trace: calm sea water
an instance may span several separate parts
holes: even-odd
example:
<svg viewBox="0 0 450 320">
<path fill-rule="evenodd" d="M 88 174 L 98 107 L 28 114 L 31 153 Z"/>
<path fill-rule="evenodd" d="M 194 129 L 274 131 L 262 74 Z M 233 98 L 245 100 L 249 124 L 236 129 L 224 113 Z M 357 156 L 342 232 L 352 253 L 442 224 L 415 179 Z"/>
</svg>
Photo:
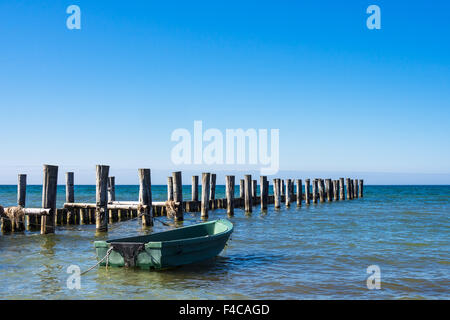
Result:
<svg viewBox="0 0 450 320">
<path fill-rule="evenodd" d="M 236 227 L 228 247 L 215 259 L 202 263 L 164 271 L 145 271 L 116 268 L 97 268 L 81 277 L 81 290 L 69 290 L 66 285 L 68 266 L 76 264 L 84 271 L 96 263 L 93 241 L 101 239 L 114 238 L 168 230 L 157 221 L 153 229 L 142 231 L 137 220 L 112 224 L 107 235 L 97 236 L 93 225 L 59 227 L 54 235 L 42 236 L 35 232 L 0 236 L 0 298 L 5 299 L 276 299 L 420 299 L 450 298 L 450 243 L 449 238 L 450 186 L 365 186 L 365 198 L 320 204 L 276 210 L 270 205 L 267 213 L 261 214 L 258 206 L 250 216 L 238 208 L 231 220 Z M 381 270 L 381 290 L 368 290 L 366 268 L 376 264 Z M 7 206 L 16 204 L 16 186 L 0 186 L 0 204 Z M 93 202 L 95 198 L 95 186 L 77 186 L 75 190 L 77 202 Z M 137 200 L 138 186 L 116 186 L 117 200 Z M 41 186 L 28 186 L 27 207 L 40 207 Z M 153 186 L 154 201 L 165 200 L 167 189 L 163 186 Z M 200 222 L 199 214 L 186 213 L 183 225 Z M 210 213 L 210 219 L 225 218 L 227 213 L 221 209 Z M 59 187 L 58 207 L 62 205 L 64 198 L 64 187 Z M 224 186 L 218 186 L 217 197 L 224 197 Z M 189 199 L 190 187 L 185 187 L 184 192 Z"/>
</svg>

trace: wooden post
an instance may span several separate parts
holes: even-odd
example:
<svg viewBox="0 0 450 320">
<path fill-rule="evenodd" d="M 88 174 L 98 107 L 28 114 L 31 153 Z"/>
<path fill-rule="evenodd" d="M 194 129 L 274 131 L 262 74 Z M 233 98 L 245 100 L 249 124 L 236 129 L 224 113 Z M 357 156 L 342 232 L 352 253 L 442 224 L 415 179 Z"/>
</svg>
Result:
<svg viewBox="0 0 450 320">
<path fill-rule="evenodd" d="M 245 204 L 244 209 L 245 207 L 245 212 L 250 213 L 252 212 L 252 198 L 251 194 L 252 190 L 252 179 L 251 175 L 246 175 L 244 176 L 245 186 L 245 193 L 244 191 Z"/>
<path fill-rule="evenodd" d="M 256 201 L 257 193 L 257 180 L 252 180 L 252 190 L 251 188 L 252 201 Z"/>
<path fill-rule="evenodd" d="M 280 182 L 280 189 L 281 193 L 281 197 L 282 199 L 284 195 L 285 197 L 285 183 L 284 179 L 281 179 Z"/>
<path fill-rule="evenodd" d="M 23 207 L 25 207 L 26 199 L 26 174 L 20 174 L 18 175 L 17 196 L 17 202 L 18 206 Z M 17 226 L 14 226 L 14 223 L 12 223 L 12 227 L 13 229 L 17 228 L 16 231 L 23 231 L 25 228 L 25 219 L 21 218 Z"/>
<path fill-rule="evenodd" d="M 139 202 L 141 206 L 146 206 L 146 207 L 138 210 L 138 214 L 140 214 L 141 218 L 142 227 L 153 226 L 152 203 L 151 179 L 151 169 L 138 169 L 139 180 L 140 184 L 139 193 Z"/>
<path fill-rule="evenodd" d="M 318 185 L 318 181 L 319 180 L 315 179 L 313 181 L 312 187 L 312 191 L 313 203 L 317 203 L 317 193 Z"/>
<path fill-rule="evenodd" d="M 109 177 L 108 178 L 108 202 L 116 201 L 115 192 L 115 177 L 113 176 Z"/>
<path fill-rule="evenodd" d="M 72 172 L 66 172 L 65 177 L 66 181 L 65 200 L 66 203 L 71 203 L 75 202 L 74 195 L 74 173 Z M 68 208 L 67 213 L 67 224 L 75 224 L 75 208 Z"/>
<path fill-rule="evenodd" d="M 285 201 L 286 207 L 290 207 L 291 197 L 291 179 L 287 179 L 286 181 L 285 190 L 286 188 L 285 197 Z"/>
<path fill-rule="evenodd" d="M 273 179 L 274 200 L 274 206 L 276 209 L 280 208 L 281 197 L 280 192 L 280 179 Z"/>
<path fill-rule="evenodd" d="M 362 198 L 363 196 L 363 179 L 360 179 L 359 182 L 359 197 Z"/>
<path fill-rule="evenodd" d="M 197 176 L 192 176 L 192 191 L 191 189 L 192 197 L 192 201 L 198 201 L 198 185 L 199 177 Z"/>
<path fill-rule="evenodd" d="M 240 198 L 242 199 L 244 198 L 245 190 L 244 183 L 244 179 L 240 179 Z"/>
<path fill-rule="evenodd" d="M 52 209 L 49 215 L 41 215 L 41 234 L 54 233 L 55 225 L 55 219 L 54 217 L 56 209 L 57 182 L 58 174 L 58 166 L 44 165 L 43 170 L 43 181 L 42 204 L 42 208 L 48 209 Z"/>
<path fill-rule="evenodd" d="M 173 179 L 172 177 L 168 177 L 167 180 L 167 200 L 169 201 L 173 201 L 174 199 L 173 181 Z"/>
<path fill-rule="evenodd" d="M 210 201 L 210 208 L 211 210 L 215 210 L 216 208 L 215 198 L 216 182 L 216 174 L 213 174 L 213 172 L 210 176 L 210 197 L 209 195 Z"/>
<path fill-rule="evenodd" d="M 346 178 L 346 188 L 347 198 L 348 200 L 352 199 L 351 194 L 352 194 L 351 190 L 351 186 L 350 179 L 348 178 Z"/>
<path fill-rule="evenodd" d="M 331 179 L 326 179 L 325 184 L 326 182 L 326 191 L 327 201 L 331 202 L 332 200 L 333 202 L 333 188 L 332 184 Z"/>
<path fill-rule="evenodd" d="M 308 206 L 310 203 L 310 179 L 305 179 L 305 202 Z"/>
<path fill-rule="evenodd" d="M 339 184 L 340 196 L 340 200 L 345 200 L 345 191 L 344 178 L 340 177 L 342 178 L 339 178 Z"/>
<path fill-rule="evenodd" d="M 263 211 L 267 210 L 268 197 L 267 176 L 261 176 L 260 179 L 260 198 L 261 210 Z"/>
<path fill-rule="evenodd" d="M 333 186 L 334 200 L 337 201 L 339 200 L 339 180 L 333 180 Z"/>
<path fill-rule="evenodd" d="M 235 176 L 226 176 L 226 188 L 227 208 L 227 212 L 228 216 L 233 216 L 234 214 L 234 196 L 235 180 Z"/>
<path fill-rule="evenodd" d="M 96 229 L 99 232 L 104 232 L 108 231 L 107 205 L 107 188 L 109 172 L 109 166 L 103 165 L 96 165 L 96 207 L 95 211 Z"/>
<path fill-rule="evenodd" d="M 175 202 L 179 202 L 179 204 L 176 208 L 176 212 L 175 216 L 174 221 L 183 221 L 184 217 L 183 216 L 183 205 L 182 184 L 182 176 L 181 171 L 177 171 L 172 173 L 173 182 L 174 188 L 174 200 Z"/>
<path fill-rule="evenodd" d="M 353 182 L 353 196 L 354 198 L 358 198 L 358 179 L 354 179 Z"/>
<path fill-rule="evenodd" d="M 210 173 L 202 173 L 202 184 L 201 205 L 201 217 L 203 218 L 207 218 L 208 216 L 209 204 L 209 200 L 210 184 L 209 186 L 210 180 Z"/>
<path fill-rule="evenodd" d="M 325 188 L 324 179 L 319 179 L 319 193 L 320 203 L 325 202 L 326 195 L 325 194 Z"/>
<path fill-rule="evenodd" d="M 302 197 L 303 199 L 302 190 L 302 181 L 301 179 L 297 179 L 296 182 L 296 194 L 297 200 L 297 207 L 300 207 L 302 203 Z"/>
</svg>

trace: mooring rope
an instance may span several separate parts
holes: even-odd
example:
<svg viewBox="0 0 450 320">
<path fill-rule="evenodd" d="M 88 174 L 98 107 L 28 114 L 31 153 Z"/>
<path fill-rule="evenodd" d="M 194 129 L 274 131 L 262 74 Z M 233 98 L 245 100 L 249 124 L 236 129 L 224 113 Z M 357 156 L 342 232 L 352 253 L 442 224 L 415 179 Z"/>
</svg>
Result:
<svg viewBox="0 0 450 320">
<path fill-rule="evenodd" d="M 108 268 L 109 258 L 110 253 L 112 252 L 113 248 L 109 248 L 105 256 L 100 260 L 96 264 L 80 274 L 81 275 L 83 275 L 90 271 L 96 267 L 102 262 L 106 259 L 106 269 Z"/>
</svg>

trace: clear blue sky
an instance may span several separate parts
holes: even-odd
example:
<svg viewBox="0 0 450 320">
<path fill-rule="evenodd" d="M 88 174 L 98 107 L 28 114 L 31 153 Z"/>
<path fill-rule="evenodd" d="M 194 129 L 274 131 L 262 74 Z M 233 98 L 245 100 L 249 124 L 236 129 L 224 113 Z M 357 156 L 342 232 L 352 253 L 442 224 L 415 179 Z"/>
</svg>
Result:
<svg viewBox="0 0 450 320">
<path fill-rule="evenodd" d="M 62 170 L 89 171 L 93 182 L 95 163 L 105 163 L 118 170 L 133 170 L 133 175 L 123 175 L 123 181 L 136 179 L 134 170 L 140 167 L 171 171 L 174 167 L 170 162 L 171 132 L 178 127 L 192 130 L 193 120 L 203 120 L 204 128 L 280 128 L 280 162 L 281 170 L 450 174 L 450 1 L 113 1 L 10 1 L 0 0 L 0 116 L 2 123 L 0 146 L 0 184 L 15 182 L 17 173 L 24 172 L 40 181 L 42 163 L 58 164 Z M 66 9 L 71 3 L 81 7 L 81 30 L 67 30 L 66 25 Z M 381 7 L 382 30 L 368 30 L 366 9 L 371 3 Z"/>
</svg>

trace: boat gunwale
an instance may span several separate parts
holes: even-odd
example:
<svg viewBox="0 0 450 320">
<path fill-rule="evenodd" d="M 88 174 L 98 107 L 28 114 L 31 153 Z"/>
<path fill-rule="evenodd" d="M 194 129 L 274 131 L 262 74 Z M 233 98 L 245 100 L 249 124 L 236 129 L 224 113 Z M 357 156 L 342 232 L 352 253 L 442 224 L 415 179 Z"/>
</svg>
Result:
<svg viewBox="0 0 450 320">
<path fill-rule="evenodd" d="M 208 224 L 221 223 L 226 226 L 226 230 L 215 234 L 189 238 L 183 238 L 174 240 L 158 241 L 153 241 L 143 242 L 146 248 L 153 249 L 161 248 L 164 246 L 170 247 L 179 243 L 194 243 L 203 240 L 210 239 L 208 240 L 216 239 L 225 235 L 232 232 L 234 227 L 232 223 L 225 219 L 218 219 L 202 223 L 203 224 Z M 97 241 L 94 242 L 95 247 L 110 247 L 111 242 L 119 240 L 132 239 L 137 237 L 129 237 L 127 238 Z M 171 232 L 177 230 L 181 230 L 187 228 L 194 228 L 199 226 L 200 224 L 186 226 L 170 230 L 161 232 L 159 233 Z M 121 242 L 126 242 L 125 240 Z"/>
</svg>

